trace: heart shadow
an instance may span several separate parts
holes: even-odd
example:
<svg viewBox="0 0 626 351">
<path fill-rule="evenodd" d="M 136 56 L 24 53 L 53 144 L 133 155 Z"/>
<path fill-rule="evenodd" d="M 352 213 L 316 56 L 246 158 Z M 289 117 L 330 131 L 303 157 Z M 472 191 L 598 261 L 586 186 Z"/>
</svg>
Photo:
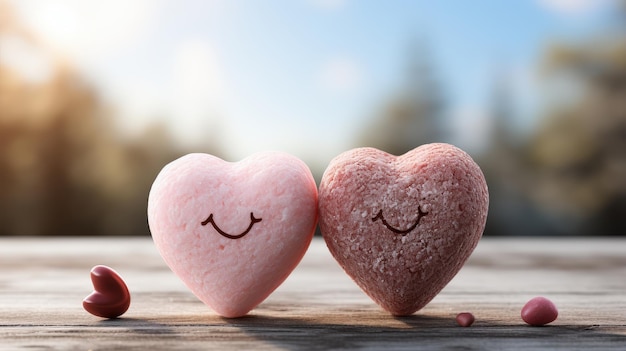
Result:
<svg viewBox="0 0 626 351">
<path fill-rule="evenodd" d="M 119 318 L 104 319 L 98 322 L 98 326 L 109 328 L 123 328 L 132 333 L 152 335 L 150 334 L 168 335 L 173 336 L 178 334 L 174 326 L 167 323 L 163 323 L 145 319 L 135 318 L 117 317 Z"/>
<path fill-rule="evenodd" d="M 238 328 L 242 331 L 258 340 L 286 350 L 318 350 L 359 349 L 366 348 L 383 350 L 391 347 L 418 345 L 442 338 L 448 338 L 452 335 L 461 335 L 466 332 L 456 325 L 454 318 L 419 315 L 415 315 L 404 317 L 395 317 L 387 315 L 381 319 L 381 314 L 362 313 L 353 313 L 351 320 L 346 320 L 344 315 L 331 314 L 325 315 L 317 315 L 310 318 L 294 317 L 281 317 L 258 315 L 251 315 L 235 319 L 225 319 L 229 324 Z"/>
<path fill-rule="evenodd" d="M 352 314 L 353 319 L 347 321 L 344 314 L 317 315 L 311 318 L 252 315 L 236 319 L 224 319 L 232 326 L 268 345 L 271 349 L 292 350 L 334 350 L 355 349 L 394 350 L 398 349 L 455 350 L 516 349 L 527 345 L 531 349 L 530 344 L 539 349 L 551 349 L 572 345 L 573 340 L 578 340 L 575 344 L 591 350 L 594 345 L 605 345 L 608 341 L 622 345 L 626 342 L 626 332 L 620 333 L 610 330 L 593 330 L 581 325 L 548 325 L 541 327 L 528 326 L 522 322 L 513 325 L 494 321 L 478 321 L 470 327 L 461 327 L 457 325 L 454 316 L 437 316 L 416 314 L 404 317 L 382 316 L 366 312 Z"/>
</svg>

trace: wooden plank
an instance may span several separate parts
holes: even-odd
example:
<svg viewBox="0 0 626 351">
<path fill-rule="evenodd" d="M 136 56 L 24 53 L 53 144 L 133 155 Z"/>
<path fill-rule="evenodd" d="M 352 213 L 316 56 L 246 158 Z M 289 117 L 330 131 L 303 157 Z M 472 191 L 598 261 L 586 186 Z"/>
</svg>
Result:
<svg viewBox="0 0 626 351">
<path fill-rule="evenodd" d="M 428 306 L 411 317 L 395 318 L 384 312 L 359 290 L 333 260 L 321 239 L 316 238 L 303 261 L 285 283 L 247 317 L 236 319 L 222 319 L 196 299 L 165 266 L 149 238 L 84 238 L 78 239 L 2 238 L 0 242 L 0 349 L 61 350 L 133 349 L 176 350 L 200 349 L 311 350 L 353 349 L 378 350 L 383 349 L 468 350 L 507 349 L 626 350 L 626 239 L 506 239 L 484 238 L 468 263 L 455 278 Z M 123 276 L 131 290 L 132 302 L 129 310 L 121 319 L 105 320 L 90 315 L 82 309 L 81 301 L 91 290 L 89 271 L 96 264 L 110 265 Z M 556 322 L 546 327 L 527 327 L 520 318 L 521 307 L 529 299 L 538 295 L 547 296 L 559 306 L 560 316 Z M 454 318 L 461 311 L 471 311 L 476 317 L 476 323 L 470 328 L 457 327 Z"/>
</svg>

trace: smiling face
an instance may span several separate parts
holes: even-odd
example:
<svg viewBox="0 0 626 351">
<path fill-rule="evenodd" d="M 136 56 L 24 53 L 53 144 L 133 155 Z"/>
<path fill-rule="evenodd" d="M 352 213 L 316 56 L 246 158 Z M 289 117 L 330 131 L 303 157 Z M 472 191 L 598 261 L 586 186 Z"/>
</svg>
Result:
<svg viewBox="0 0 626 351">
<path fill-rule="evenodd" d="M 404 236 L 406 235 L 415 229 L 419 223 L 422 217 L 428 214 L 428 212 L 424 212 L 421 210 L 421 206 L 418 206 L 418 211 L 417 218 L 414 223 L 407 230 L 402 230 L 395 228 L 389 224 L 386 220 L 383 215 L 383 209 L 379 210 L 376 216 L 372 218 L 372 221 L 375 222 L 379 219 L 385 227 L 391 231 L 397 234 Z"/>
<path fill-rule="evenodd" d="M 412 237 L 424 235 L 424 229 L 429 229 L 433 210 L 432 193 L 425 191 L 425 179 L 414 172 L 414 164 L 399 162 L 400 158 L 372 149 L 361 149 L 358 161 L 350 164 L 333 174 L 327 173 L 326 180 L 336 185 L 333 189 L 333 198 L 341 198 L 350 194 L 351 200 L 344 200 L 342 211 L 346 211 L 345 216 L 350 219 L 340 224 L 343 228 L 350 232 L 353 240 L 358 241 L 363 237 L 371 236 L 388 238 L 387 246 L 392 249 L 390 245 L 400 245 L 406 242 L 402 237 Z M 335 170 L 331 165 L 328 170 Z"/>
<path fill-rule="evenodd" d="M 217 232 L 221 235 L 229 239 L 239 239 L 245 236 L 252 228 L 254 224 L 259 222 L 263 219 L 259 218 L 255 218 L 252 211 L 250 214 L 250 224 L 245 231 L 237 235 L 229 234 L 223 231 L 215 222 L 213 218 L 213 213 L 211 213 L 207 219 L 200 224 L 203 226 L 205 226 L 210 223 Z"/>
</svg>

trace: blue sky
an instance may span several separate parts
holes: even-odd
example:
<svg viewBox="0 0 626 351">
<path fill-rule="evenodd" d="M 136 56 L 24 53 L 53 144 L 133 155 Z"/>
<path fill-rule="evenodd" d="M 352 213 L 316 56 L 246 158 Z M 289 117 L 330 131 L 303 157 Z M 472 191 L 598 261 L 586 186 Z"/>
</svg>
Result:
<svg viewBox="0 0 626 351">
<path fill-rule="evenodd" d="M 531 127 L 538 98 L 535 74 L 538 59 L 548 43 L 558 40 L 578 41 L 599 31 L 612 0 L 565 0 L 385 1 L 328 0 L 290 1 L 178 1 L 162 0 L 58 1 L 26 0 L 13 2 L 24 22 L 47 41 L 54 52 L 75 64 L 117 110 L 120 128 L 131 135 L 156 122 L 165 123 L 179 140 L 190 147 L 202 148 L 201 143 L 217 143 L 231 160 L 236 160 L 256 151 L 271 149 L 286 151 L 323 166 L 334 156 L 352 146 L 355 136 L 403 86 L 412 43 L 421 42 L 427 48 L 433 68 L 447 99 L 451 130 L 457 132 L 458 145 L 471 150 L 480 148 L 479 142 L 488 128 L 487 111 L 496 76 L 503 71 L 509 75 L 519 102 L 520 125 Z"/>
</svg>

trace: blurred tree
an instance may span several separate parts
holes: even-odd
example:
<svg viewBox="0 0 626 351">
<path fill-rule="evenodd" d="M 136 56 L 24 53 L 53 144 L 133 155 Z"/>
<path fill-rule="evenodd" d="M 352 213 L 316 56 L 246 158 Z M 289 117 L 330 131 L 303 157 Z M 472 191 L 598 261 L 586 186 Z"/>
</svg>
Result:
<svg viewBox="0 0 626 351">
<path fill-rule="evenodd" d="M 515 98 L 509 72 L 505 70 L 500 72 L 494 80 L 490 102 L 490 107 L 489 115 L 491 123 L 488 138 L 488 147 L 485 152 L 477 156 L 476 160 L 480 165 L 485 175 L 489 188 L 490 197 L 489 216 L 485 230 L 484 235 L 506 235 L 510 236 L 529 235 L 543 235 L 547 233 L 542 213 L 530 202 L 526 193 L 530 179 L 528 165 L 525 159 L 525 150 L 527 146 L 527 142 L 521 132 L 515 130 L 514 123 L 516 113 Z"/>
<path fill-rule="evenodd" d="M 478 160 L 485 175 L 490 190 L 490 202 L 489 217 L 485 231 L 485 235 L 512 235 L 511 230 L 519 229 L 519 226 L 511 226 L 511 222 L 518 218 L 520 200 L 517 191 L 520 185 L 518 180 L 519 156 L 518 149 L 514 143 L 515 135 L 511 129 L 514 108 L 509 77 L 503 70 L 494 81 L 491 95 L 489 117 L 490 117 L 489 144 L 486 152 Z"/>
<path fill-rule="evenodd" d="M 165 132 L 157 133 L 147 132 L 141 140 L 121 141 L 111 124 L 110 115 L 102 106 L 92 89 L 78 80 L 70 70 L 59 70 L 51 80 L 43 84 L 31 84 L 0 65 L 0 219 L 3 223 L 0 234 L 7 235 L 132 235 L 147 234 L 146 217 L 146 200 L 150 185 L 157 173 L 163 165 L 180 154 Z"/>
<path fill-rule="evenodd" d="M 46 79 L 32 79 L 0 61 L 0 221 L 4 224 L 0 228 L 0 235 L 148 235 L 146 212 L 147 196 L 152 182 L 163 165 L 181 154 L 164 128 L 157 126 L 147 130 L 143 136 L 134 140 L 122 140 L 112 122 L 113 111 L 105 107 L 92 87 L 88 84 L 69 66 L 42 48 L 42 44 L 15 20 L 6 4 L 0 0 L 0 39 L 8 35 L 22 46 L 39 48 L 31 52 L 47 55 L 44 59 L 50 60 L 52 74 Z"/>
<path fill-rule="evenodd" d="M 626 235 L 626 10 L 624 6 L 621 14 L 615 17 L 622 20 L 620 25 L 612 27 L 612 32 L 595 41 L 580 45 L 555 44 L 546 54 L 542 67 L 546 79 L 557 93 L 552 98 L 547 115 L 530 144 L 529 159 L 534 170 L 532 186 L 528 189 L 536 202 L 558 223 L 554 230 L 571 234 Z"/>
<path fill-rule="evenodd" d="M 445 102 L 427 49 L 423 42 L 416 42 L 411 48 L 409 56 L 409 66 L 407 70 L 405 85 L 400 92 L 383 110 L 361 134 L 356 141 L 358 145 L 375 147 L 395 155 L 400 155 L 420 145 L 432 142 L 442 141 L 444 133 L 442 129 Z"/>
</svg>

